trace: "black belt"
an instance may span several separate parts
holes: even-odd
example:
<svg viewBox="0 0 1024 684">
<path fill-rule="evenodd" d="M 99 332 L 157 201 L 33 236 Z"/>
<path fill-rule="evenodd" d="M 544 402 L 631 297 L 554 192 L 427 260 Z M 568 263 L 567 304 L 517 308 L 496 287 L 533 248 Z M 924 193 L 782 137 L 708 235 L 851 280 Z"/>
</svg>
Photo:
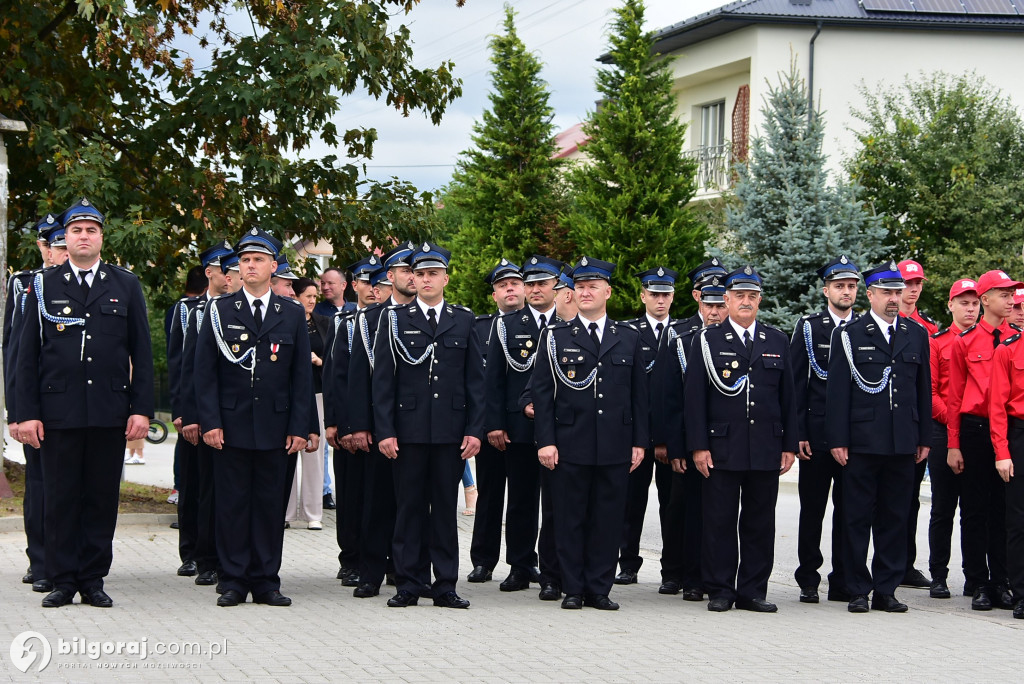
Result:
<svg viewBox="0 0 1024 684">
<path fill-rule="evenodd" d="M 1024 430 L 1024 419 L 1019 418 L 1012 416 L 1008 416 L 1008 427 L 1011 429 Z"/>
<path fill-rule="evenodd" d="M 965 427 L 980 428 L 988 430 L 989 426 L 989 419 L 973 415 L 974 414 L 961 414 L 961 428 Z"/>
</svg>

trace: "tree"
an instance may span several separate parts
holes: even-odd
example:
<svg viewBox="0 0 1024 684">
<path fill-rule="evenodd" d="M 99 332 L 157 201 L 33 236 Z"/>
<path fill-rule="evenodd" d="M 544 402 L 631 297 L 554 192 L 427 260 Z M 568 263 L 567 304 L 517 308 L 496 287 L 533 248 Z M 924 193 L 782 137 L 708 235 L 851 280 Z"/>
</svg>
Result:
<svg viewBox="0 0 1024 684">
<path fill-rule="evenodd" d="M 164 0 L 130 3 L 119 0 L 13 0 L 0 18 L 0 97 L 7 114 L 31 123 L 28 145 L 12 148 L 11 213 L 16 225 L 25 226 L 47 211 L 58 211 L 80 195 L 88 195 L 108 216 L 104 255 L 134 267 L 163 308 L 179 289 L 174 273 L 186 271 L 198 250 L 218 238 L 235 237 L 254 222 L 282 237 L 330 239 L 342 261 L 365 251 L 365 243 L 386 244 L 391 236 L 406 237 L 407 227 L 391 225 L 411 218 L 415 228 L 432 207 L 430 200 L 398 180 L 380 184 L 362 181 L 359 162 L 372 157 L 376 129 L 339 130 L 334 122 L 345 96 L 361 90 L 408 115 L 419 110 L 436 123 L 462 88 L 448 61 L 433 69 L 414 69 L 408 28 L 391 22 L 390 12 L 409 13 L 417 0 L 251 0 L 241 5 L 230 0 Z M 19 265 L 34 265 L 29 246 L 35 237 L 22 230 Z M 328 153 L 318 159 L 308 158 L 314 144 Z"/>
<path fill-rule="evenodd" d="M 603 99 L 597 110 L 589 114 L 582 131 L 590 137 L 584 148 L 588 159 L 574 168 L 569 176 L 574 193 L 573 206 L 566 220 L 579 253 L 618 264 L 609 311 L 613 317 L 630 317 L 638 309 L 640 286 L 634 274 L 658 265 L 684 272 L 702 261 L 707 229 L 685 207 L 696 191 L 696 163 L 682 155 L 686 126 L 676 119 L 670 62 L 653 53 L 653 32 L 643 30 L 645 6 L 641 0 L 627 0 L 614 13 L 608 55 L 612 66 L 598 70 L 596 86 Z M 694 305 L 689 296 L 676 299 L 678 311 L 692 310 Z"/>
<path fill-rule="evenodd" d="M 444 197 L 446 208 L 450 205 L 456 227 L 449 241 L 453 253 L 451 297 L 481 312 L 495 308 L 483 279 L 503 256 L 519 264 L 536 252 L 556 258 L 568 258 L 563 254 L 551 253 L 550 233 L 556 232 L 561 208 L 559 161 L 552 158 L 556 150 L 552 120 L 554 112 L 549 103 L 550 92 L 540 76 L 543 65 L 534 54 L 528 51 L 516 32 L 514 10 L 505 5 L 504 34 L 493 36 L 490 42 L 492 64 L 490 106 L 473 126 L 473 147 L 461 154 L 453 179 Z"/>
<path fill-rule="evenodd" d="M 944 311 L 948 290 L 954 280 L 998 268 L 1018 274 L 1024 234 L 1024 121 L 1010 100 L 976 74 L 950 75 L 942 72 L 905 80 L 901 86 L 871 92 L 862 88 L 866 103 L 864 109 L 853 113 L 865 126 L 857 135 L 859 147 L 848 163 L 849 174 L 863 187 L 862 197 L 881 215 L 897 258 L 913 258 L 922 263 L 929 279 L 918 306 L 935 314 Z"/>
<path fill-rule="evenodd" d="M 794 63 L 788 73 L 781 74 L 778 85 L 769 85 L 762 112 L 764 122 L 762 135 L 752 139 L 748 163 L 737 166 L 736 203 L 728 209 L 727 222 L 738 250 L 727 260 L 735 266 L 749 262 L 764 278 L 764 292 L 759 319 L 790 332 L 800 316 L 820 309 L 823 305 L 820 282 L 814 272 L 831 259 L 845 253 L 864 270 L 883 257 L 885 230 L 856 197 L 856 188 L 843 183 L 829 187 L 822 147 L 825 119 L 820 111 L 811 116 L 806 86 Z"/>
</svg>

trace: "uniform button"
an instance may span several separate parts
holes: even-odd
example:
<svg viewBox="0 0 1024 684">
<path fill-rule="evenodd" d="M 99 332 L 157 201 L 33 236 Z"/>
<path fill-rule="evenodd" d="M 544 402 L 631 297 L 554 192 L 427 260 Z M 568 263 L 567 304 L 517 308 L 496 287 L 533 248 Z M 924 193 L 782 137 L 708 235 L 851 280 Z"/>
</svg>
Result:
<svg viewBox="0 0 1024 684">
<path fill-rule="evenodd" d="M 750 421 L 750 424 L 754 424 L 755 422 L 752 418 Z"/>
<path fill-rule="evenodd" d="M 894 404 L 894 408 L 898 408 L 898 404 Z"/>
<path fill-rule="evenodd" d="M 753 406 L 755 405 L 755 402 L 754 401 L 750 401 L 750 405 Z"/>
<path fill-rule="evenodd" d="M 85 316 L 87 318 L 91 317 L 91 314 L 90 313 L 86 313 Z"/>
<path fill-rule="evenodd" d="M 893 388 L 893 393 L 899 392 L 897 388 Z"/>
<path fill-rule="evenodd" d="M 436 399 L 439 398 L 439 394 L 436 393 L 432 396 Z"/>
<path fill-rule="evenodd" d="M 90 362 L 92 362 L 92 357 L 87 357 L 87 361 Z"/>
<path fill-rule="evenodd" d="M 87 335 L 87 337 L 86 335 L 87 339 L 92 339 L 91 336 L 92 335 Z"/>
<path fill-rule="evenodd" d="M 602 362 L 598 362 L 598 367 L 602 367 Z"/>
<path fill-rule="evenodd" d="M 598 382 L 603 382 L 603 378 L 598 378 Z"/>
<path fill-rule="evenodd" d="M 599 408 L 598 413 L 600 415 L 604 414 L 603 413 L 603 410 L 600 410 Z"/>
<path fill-rule="evenodd" d="M 257 397 L 254 398 L 254 401 L 258 401 L 259 399 L 258 395 Z"/>
<path fill-rule="evenodd" d="M 87 384 L 91 385 L 92 383 L 93 385 L 93 381 L 90 378 L 88 381 L 87 379 Z"/>
<path fill-rule="evenodd" d="M 598 394 L 598 398 L 603 398 L 603 394 Z"/>
</svg>

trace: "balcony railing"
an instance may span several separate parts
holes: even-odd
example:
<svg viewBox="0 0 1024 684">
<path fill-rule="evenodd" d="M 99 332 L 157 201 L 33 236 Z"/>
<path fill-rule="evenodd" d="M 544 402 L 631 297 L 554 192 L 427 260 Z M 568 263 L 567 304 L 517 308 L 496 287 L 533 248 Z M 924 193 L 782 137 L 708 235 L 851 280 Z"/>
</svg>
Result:
<svg viewBox="0 0 1024 684">
<path fill-rule="evenodd" d="M 727 142 L 719 145 L 709 146 L 702 146 L 693 150 L 685 151 L 684 155 L 696 161 L 698 165 L 697 176 L 698 196 L 713 194 L 719 194 L 731 186 L 731 175 L 732 153 L 731 144 Z"/>
</svg>

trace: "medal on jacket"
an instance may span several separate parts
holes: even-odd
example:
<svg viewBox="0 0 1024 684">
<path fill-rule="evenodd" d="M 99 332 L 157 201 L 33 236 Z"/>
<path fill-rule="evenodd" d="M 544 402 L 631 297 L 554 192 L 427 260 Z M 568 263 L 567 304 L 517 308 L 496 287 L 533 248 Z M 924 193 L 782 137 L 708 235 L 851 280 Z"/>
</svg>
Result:
<svg viewBox="0 0 1024 684">
<path fill-rule="evenodd" d="M 576 374 L 575 370 L 571 369 L 569 370 L 568 370 L 566 374 L 569 379 L 574 379 L 576 375 Z"/>
<path fill-rule="evenodd" d="M 279 350 L 280 345 L 276 343 L 271 343 L 270 347 L 271 353 L 270 360 L 273 362 L 278 360 L 277 353 Z"/>
</svg>

